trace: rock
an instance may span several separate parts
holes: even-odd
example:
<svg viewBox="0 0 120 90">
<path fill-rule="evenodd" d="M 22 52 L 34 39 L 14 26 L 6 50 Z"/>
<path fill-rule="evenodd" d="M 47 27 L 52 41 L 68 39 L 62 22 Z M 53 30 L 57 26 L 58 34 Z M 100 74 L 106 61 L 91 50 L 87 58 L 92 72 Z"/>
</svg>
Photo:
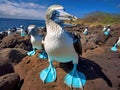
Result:
<svg viewBox="0 0 120 90">
<path fill-rule="evenodd" d="M 32 46 L 30 40 L 28 36 L 24 37 L 22 37 L 18 34 L 12 34 L 14 35 L 5 36 L 7 37 L 3 38 L 1 43 L 0 44 L 0 49 L 7 48 L 21 48 L 27 50 L 31 50 L 32 48 Z"/>
<path fill-rule="evenodd" d="M 98 45 L 96 45 L 96 44 L 92 42 L 89 42 L 87 43 L 81 46 L 84 46 L 82 48 L 84 53 L 85 52 L 88 50 L 92 50 L 98 47 Z"/>
<path fill-rule="evenodd" d="M 90 34 L 92 35 L 86 35 L 88 36 L 82 35 L 81 36 L 81 40 L 83 52 L 86 52 L 87 50 L 91 50 L 96 48 L 100 45 L 95 44 L 96 40 L 97 40 L 97 36 L 94 34 Z"/>
<path fill-rule="evenodd" d="M 10 73 L 12 74 L 7 74 L 0 77 L 0 90 L 17 90 L 18 88 L 18 84 L 20 80 L 20 79 L 19 75 L 15 73 Z"/>
<path fill-rule="evenodd" d="M 0 33 L 0 42 L 1 44 L 2 40 L 6 35 L 5 33 Z"/>
<path fill-rule="evenodd" d="M 3 32 L 2 35 L 0 32 L 0 40 L 1 40 L 6 36 Z"/>
<path fill-rule="evenodd" d="M 106 36 L 102 33 L 97 34 L 98 37 L 95 43 L 95 44 L 102 45 L 106 43 L 107 41 L 111 36 L 111 35 Z"/>
<path fill-rule="evenodd" d="M 90 50 L 83 54 L 83 57 L 86 58 L 87 58 L 95 63 L 97 63 L 99 65 L 99 68 L 97 68 L 98 66 L 90 67 L 88 68 L 93 68 L 93 71 L 95 68 L 95 73 L 97 70 L 97 74 L 101 75 L 102 81 L 98 81 L 101 79 L 95 80 L 94 81 L 94 82 L 90 81 L 92 80 L 88 81 L 90 86 L 89 87 L 90 89 L 88 90 L 103 90 L 103 87 L 106 90 L 119 90 L 120 86 L 120 78 L 118 77 L 120 74 L 120 72 L 117 71 L 120 69 L 120 61 L 119 63 L 120 57 L 120 51 L 114 52 L 113 52 L 109 49 L 112 47 L 108 47 L 108 46 L 106 47 L 100 47 L 93 50 Z M 91 82 L 91 84 L 94 86 L 92 87 L 91 87 L 90 82 Z M 86 90 L 88 89 L 88 86 L 86 85 L 87 86 Z M 93 72 L 92 74 L 94 75 Z M 101 68 L 101 72 L 100 70 Z"/>
<path fill-rule="evenodd" d="M 14 68 L 13 68 L 12 64 L 11 64 L 6 61 L 1 61 L 0 59 L 0 76 L 1 76 L 8 73 L 13 73 L 14 72 Z"/>
<path fill-rule="evenodd" d="M 24 50 L 20 48 L 7 48 L 0 50 L 0 56 L 1 60 L 0 58 L 1 61 L 6 61 L 14 63 L 19 63 L 23 57 L 25 57 L 27 52 Z"/>
<path fill-rule="evenodd" d="M 0 76 L 5 74 L 14 72 L 13 65 L 19 63 L 20 62 L 22 58 L 26 56 L 26 51 L 22 49 L 18 48 L 8 48 L 0 50 Z"/>
</svg>

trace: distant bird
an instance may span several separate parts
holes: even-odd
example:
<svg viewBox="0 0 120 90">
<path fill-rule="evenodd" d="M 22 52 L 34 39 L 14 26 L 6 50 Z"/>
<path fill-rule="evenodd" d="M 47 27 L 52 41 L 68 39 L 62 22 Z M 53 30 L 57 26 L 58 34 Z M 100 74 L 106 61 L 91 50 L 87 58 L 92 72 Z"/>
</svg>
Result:
<svg viewBox="0 0 120 90">
<path fill-rule="evenodd" d="M 36 50 L 34 49 L 40 50 L 44 51 L 38 55 L 40 56 L 38 57 L 43 58 L 47 58 L 47 55 L 45 51 L 44 50 L 43 43 L 42 43 L 44 36 L 45 35 L 40 35 L 39 32 L 38 28 L 34 25 L 29 25 L 28 28 L 28 33 L 30 36 L 30 40 L 32 44 L 33 51 L 31 51 L 27 53 L 29 56 L 33 56 L 36 52 Z"/>
<path fill-rule="evenodd" d="M 20 34 L 22 37 L 26 36 L 26 31 L 25 33 L 24 26 L 22 24 L 20 27 Z"/>
<path fill-rule="evenodd" d="M 117 41 L 116 41 L 114 45 L 111 49 L 113 51 L 117 51 L 117 47 L 120 47 L 120 36 Z"/>
<path fill-rule="evenodd" d="M 86 26 L 84 31 L 83 34 L 86 35 L 88 34 L 88 26 Z"/>
<path fill-rule="evenodd" d="M 12 35 L 11 29 L 9 28 L 7 32 L 8 36 L 11 35 Z"/>
<path fill-rule="evenodd" d="M 0 32 L 0 34 L 3 34 L 3 32 Z"/>
<path fill-rule="evenodd" d="M 86 82 L 86 78 L 85 75 L 77 70 L 77 66 L 79 59 L 79 55 L 77 54 L 82 54 L 81 51 L 82 48 L 78 49 L 75 49 L 76 47 L 77 46 L 81 47 L 81 44 L 79 44 L 80 40 L 75 37 L 73 36 L 75 35 L 70 34 L 64 30 L 64 20 L 74 20 L 78 18 L 65 12 L 64 7 L 60 5 L 53 5 L 49 7 L 46 12 L 46 25 L 47 33 L 45 37 L 44 44 L 45 50 L 47 53 L 48 54 L 49 66 L 45 69 L 40 72 L 40 79 L 44 82 L 52 82 L 56 80 L 56 70 L 53 65 L 53 60 L 55 60 L 59 62 L 63 62 L 64 63 L 72 61 L 74 66 L 71 72 L 70 72 L 66 75 L 64 79 L 66 84 L 71 87 L 79 88 L 83 88 Z M 76 43 L 77 45 L 75 45 Z"/>
<path fill-rule="evenodd" d="M 111 32 L 110 25 L 107 25 L 107 29 L 104 31 L 104 35 L 108 36 L 109 34 L 110 36 L 110 30 Z"/>
<path fill-rule="evenodd" d="M 107 27 L 105 26 L 104 25 L 103 32 L 107 30 Z"/>
<path fill-rule="evenodd" d="M 120 36 L 119 38 L 116 44 L 118 44 L 116 45 L 120 47 Z"/>
</svg>

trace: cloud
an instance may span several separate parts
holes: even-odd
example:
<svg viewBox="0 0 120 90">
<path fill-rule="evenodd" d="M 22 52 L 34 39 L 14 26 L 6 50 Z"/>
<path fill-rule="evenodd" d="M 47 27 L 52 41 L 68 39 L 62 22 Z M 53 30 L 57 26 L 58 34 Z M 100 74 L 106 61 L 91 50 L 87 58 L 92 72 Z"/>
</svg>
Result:
<svg viewBox="0 0 120 90">
<path fill-rule="evenodd" d="M 7 0 L 1 0 L 0 3 L 0 17 L 15 18 L 31 19 L 44 19 L 45 15 L 45 12 L 47 7 L 42 5 L 37 4 L 32 2 L 18 2 L 20 3 L 16 2 L 12 2 Z"/>
</svg>

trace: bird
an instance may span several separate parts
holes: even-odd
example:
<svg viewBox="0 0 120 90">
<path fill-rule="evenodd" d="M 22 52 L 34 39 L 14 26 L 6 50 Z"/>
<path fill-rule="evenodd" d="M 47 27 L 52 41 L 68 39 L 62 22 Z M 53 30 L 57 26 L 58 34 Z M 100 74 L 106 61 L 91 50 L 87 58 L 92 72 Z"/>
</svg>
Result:
<svg viewBox="0 0 120 90">
<path fill-rule="evenodd" d="M 107 25 L 107 28 L 104 32 L 105 37 L 106 36 L 110 35 L 110 30 L 111 32 L 110 25 Z"/>
<path fill-rule="evenodd" d="M 86 26 L 84 31 L 83 34 L 86 35 L 88 34 L 88 26 Z"/>
<path fill-rule="evenodd" d="M 22 25 L 20 25 L 20 36 L 22 37 L 26 36 L 26 31 L 25 33 L 24 26 Z"/>
<path fill-rule="evenodd" d="M 105 25 L 102 31 L 104 31 L 102 32 L 106 31 L 107 27 Z"/>
<path fill-rule="evenodd" d="M 27 53 L 29 56 L 33 56 L 36 52 L 36 48 L 38 50 L 42 50 L 42 51 L 39 55 L 40 58 L 45 59 L 47 58 L 47 55 L 45 51 L 44 50 L 44 46 L 42 42 L 44 41 L 43 38 L 44 40 L 44 35 L 40 34 L 39 35 L 39 30 L 36 25 L 29 25 L 28 28 L 28 33 L 30 37 L 30 40 L 32 45 L 33 51 L 31 51 Z"/>
<path fill-rule="evenodd" d="M 11 35 L 12 35 L 11 29 L 9 28 L 7 32 L 8 36 Z"/>
<path fill-rule="evenodd" d="M 49 66 L 41 71 L 39 77 L 40 75 L 40 78 L 44 83 L 53 82 L 56 80 L 57 75 L 56 70 L 53 64 L 53 62 L 54 60 L 62 63 L 66 63 L 72 61 L 73 65 L 73 69 L 64 77 L 64 80 L 65 84 L 72 88 L 83 88 L 86 82 L 86 77 L 83 73 L 78 71 L 77 69 L 77 65 L 79 60 L 80 55 L 78 54 L 82 54 L 81 46 L 79 38 L 77 41 L 76 35 L 68 33 L 65 29 L 64 31 L 64 20 L 76 20 L 77 18 L 77 17 L 70 14 L 66 12 L 63 6 L 59 5 L 51 5 L 46 11 L 46 16 L 45 20 L 46 24 L 47 33 L 45 37 L 44 43 L 44 47 L 46 52 L 48 56 Z M 75 47 L 77 48 L 78 45 L 80 49 L 75 49 Z"/>
<path fill-rule="evenodd" d="M 120 48 L 120 36 L 117 42 L 117 46 L 119 46 Z"/>
<path fill-rule="evenodd" d="M 117 47 L 120 47 L 120 36 L 116 41 L 112 48 L 110 49 L 113 51 L 117 51 Z"/>
</svg>

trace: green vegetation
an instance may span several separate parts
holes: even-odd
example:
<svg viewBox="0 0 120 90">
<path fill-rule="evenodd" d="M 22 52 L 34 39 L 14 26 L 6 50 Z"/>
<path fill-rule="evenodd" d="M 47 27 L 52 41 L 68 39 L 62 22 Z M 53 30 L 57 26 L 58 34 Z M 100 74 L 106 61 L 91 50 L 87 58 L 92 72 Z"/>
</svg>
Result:
<svg viewBox="0 0 120 90">
<path fill-rule="evenodd" d="M 110 24 L 111 25 L 116 24 L 120 24 L 120 14 L 113 14 L 102 12 L 93 12 L 88 14 L 83 18 L 81 19 L 77 19 L 79 20 L 72 22 L 75 24 L 80 24 L 83 23 L 81 24 L 94 25 L 103 25 Z"/>
</svg>

